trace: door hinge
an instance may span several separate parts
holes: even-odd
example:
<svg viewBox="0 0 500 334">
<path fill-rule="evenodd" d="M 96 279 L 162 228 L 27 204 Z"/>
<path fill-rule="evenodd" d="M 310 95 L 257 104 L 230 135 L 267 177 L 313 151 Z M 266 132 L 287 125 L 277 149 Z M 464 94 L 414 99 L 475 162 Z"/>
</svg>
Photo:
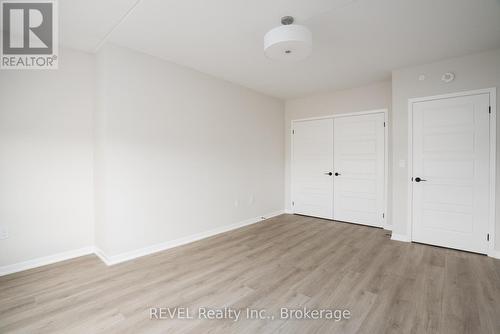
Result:
<svg viewBox="0 0 500 334">
<path fill-rule="evenodd" d="M 296 133 L 294 132 L 296 131 L 292 130 L 292 134 Z"/>
<path fill-rule="evenodd" d="M 386 127 L 386 122 L 384 122 L 384 127 Z"/>
<path fill-rule="evenodd" d="M 487 241 L 491 240 L 490 239 L 490 235 L 488 232 L 487 237 Z"/>
<path fill-rule="evenodd" d="M 292 201 L 292 206 L 294 206 L 294 201 Z"/>
<path fill-rule="evenodd" d="M 489 114 L 491 114 L 491 106 L 489 106 Z"/>
<path fill-rule="evenodd" d="M 385 213 L 382 214 L 382 215 L 385 220 Z"/>
</svg>

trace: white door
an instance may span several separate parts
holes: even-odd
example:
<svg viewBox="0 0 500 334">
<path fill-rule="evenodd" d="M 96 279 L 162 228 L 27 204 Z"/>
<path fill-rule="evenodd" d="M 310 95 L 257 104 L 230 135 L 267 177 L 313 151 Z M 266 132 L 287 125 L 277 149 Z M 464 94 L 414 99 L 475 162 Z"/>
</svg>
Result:
<svg viewBox="0 0 500 334">
<path fill-rule="evenodd" d="M 385 144 L 384 113 L 341 117 L 335 118 L 334 123 L 334 220 L 343 221 L 381 227 L 384 219 L 385 156 Z"/>
<path fill-rule="evenodd" d="M 482 94 L 413 103 L 413 174 L 412 241 L 482 253 L 486 253 L 489 210 L 489 94 Z"/>
<path fill-rule="evenodd" d="M 293 141 L 292 164 L 293 195 L 292 197 L 294 213 L 330 219 L 332 219 L 333 209 L 333 179 L 332 175 L 333 167 L 333 119 L 322 119 L 316 120 L 294 122 L 293 129 Z"/>
</svg>

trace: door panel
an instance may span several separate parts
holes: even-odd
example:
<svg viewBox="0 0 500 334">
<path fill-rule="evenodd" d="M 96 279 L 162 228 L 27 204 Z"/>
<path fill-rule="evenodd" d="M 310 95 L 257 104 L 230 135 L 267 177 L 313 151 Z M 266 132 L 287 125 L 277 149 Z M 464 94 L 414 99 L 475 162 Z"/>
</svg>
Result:
<svg viewBox="0 0 500 334">
<path fill-rule="evenodd" d="M 384 113 L 376 114 L 340 117 L 335 118 L 334 123 L 334 172 L 340 174 L 334 177 L 334 220 L 357 223 L 374 226 L 382 226 L 384 208 L 385 146 Z"/>
<path fill-rule="evenodd" d="M 413 182 L 412 239 L 419 242 L 483 253 L 487 251 L 486 235 L 488 230 L 489 191 L 489 94 L 475 95 L 413 103 L 413 175 L 426 181 Z"/>
<path fill-rule="evenodd" d="M 293 207 L 294 213 L 330 219 L 333 219 L 333 176 L 326 174 L 333 171 L 333 119 L 323 119 L 321 120 L 315 120 L 294 122 L 292 165 L 293 194 L 292 199 L 294 203 Z"/>
</svg>

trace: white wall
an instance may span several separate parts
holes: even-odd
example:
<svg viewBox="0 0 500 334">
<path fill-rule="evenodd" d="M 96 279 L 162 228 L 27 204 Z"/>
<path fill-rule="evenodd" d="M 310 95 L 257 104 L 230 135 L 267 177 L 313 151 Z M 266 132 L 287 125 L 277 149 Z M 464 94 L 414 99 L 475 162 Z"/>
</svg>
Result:
<svg viewBox="0 0 500 334">
<path fill-rule="evenodd" d="M 393 141 L 393 232 L 402 235 L 406 235 L 407 213 L 407 192 L 408 180 L 407 167 L 399 168 L 399 160 L 408 160 L 408 98 L 421 97 L 484 88 L 497 87 L 497 95 L 500 84 L 500 50 L 495 51 L 487 52 L 404 69 L 396 70 L 392 72 L 393 106 L 393 119 L 392 123 Z M 500 206 L 500 193 L 499 189 L 500 179 L 499 168 L 497 168 L 497 205 L 496 248 L 500 250 L 500 222 L 498 213 Z M 447 84 L 440 80 L 442 74 L 449 71 L 456 73 L 456 80 Z M 418 80 L 419 74 L 425 74 L 427 78 L 424 82 Z M 497 138 L 497 150 L 500 150 L 500 134 Z M 499 110 L 500 104 L 497 104 L 497 114 L 500 114 Z M 500 122 L 500 117 L 497 117 L 497 122 Z M 497 124 L 497 132 L 500 128 Z M 500 152 L 496 152 L 499 158 Z"/>
<path fill-rule="evenodd" d="M 291 150 L 291 121 L 296 119 L 325 116 L 335 114 L 355 112 L 389 108 L 389 119 L 391 114 L 390 110 L 391 104 L 391 81 L 383 81 L 368 85 L 351 89 L 339 91 L 297 99 L 286 100 L 285 125 L 285 155 L 286 159 L 285 170 L 285 207 L 287 211 L 291 210 L 290 186 L 291 184 L 290 168 Z M 389 223 L 391 218 L 387 217 Z"/>
<path fill-rule="evenodd" d="M 94 56 L 80 52 L 63 49 L 60 55 L 59 69 L 50 71 L 38 70 L 32 71 L 0 70 L 0 225 L 8 228 L 11 237 L 0 241 L 0 267 L 93 245 L 93 188 L 92 165 L 92 113 L 94 106 Z"/>
<path fill-rule="evenodd" d="M 100 51 L 98 57 L 99 105 L 96 120 L 96 243 L 109 257 L 156 244 L 202 232 L 283 209 L 284 156 L 283 129 L 284 106 L 282 102 L 262 95 L 241 87 L 141 53 L 110 45 Z"/>
</svg>

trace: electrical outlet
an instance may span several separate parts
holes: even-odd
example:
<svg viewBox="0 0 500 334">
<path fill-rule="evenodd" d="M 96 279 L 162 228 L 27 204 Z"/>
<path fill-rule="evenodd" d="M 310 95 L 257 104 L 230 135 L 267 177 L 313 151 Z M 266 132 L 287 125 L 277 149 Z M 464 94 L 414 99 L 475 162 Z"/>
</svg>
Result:
<svg viewBox="0 0 500 334">
<path fill-rule="evenodd" d="M 9 233 L 8 228 L 4 226 L 0 226 L 0 240 L 6 239 L 9 238 Z"/>
</svg>

